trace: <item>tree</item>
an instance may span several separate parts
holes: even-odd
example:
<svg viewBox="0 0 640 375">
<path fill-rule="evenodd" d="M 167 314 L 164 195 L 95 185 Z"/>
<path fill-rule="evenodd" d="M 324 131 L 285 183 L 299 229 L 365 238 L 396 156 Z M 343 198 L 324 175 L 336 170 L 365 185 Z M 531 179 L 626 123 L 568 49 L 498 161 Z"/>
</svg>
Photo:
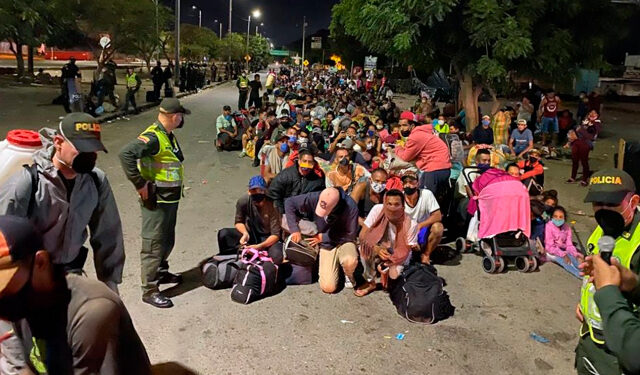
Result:
<svg viewBox="0 0 640 375">
<path fill-rule="evenodd" d="M 181 56 L 189 60 L 200 61 L 205 57 L 209 57 L 215 54 L 218 42 L 218 38 L 217 34 L 208 28 L 190 24 L 181 24 Z"/>
<path fill-rule="evenodd" d="M 230 60 L 241 60 L 245 54 L 246 46 L 246 40 L 244 35 L 236 33 L 232 33 L 226 35 L 218 44 L 215 53 L 216 58 L 223 60 L 227 59 Z"/>
<path fill-rule="evenodd" d="M 617 15 L 613 5 L 607 0 L 564 0 L 550 1 L 528 0 L 434 0 L 428 1 L 406 0 L 369 1 L 365 0 L 343 0 L 332 9 L 332 32 L 343 26 L 345 33 L 354 37 L 370 50 L 424 69 L 452 66 L 461 89 L 460 96 L 466 113 L 468 128 L 472 129 L 478 122 L 478 98 L 483 88 L 488 88 L 495 97 L 494 87 L 507 79 L 509 72 L 516 71 L 542 75 L 554 79 L 570 77 L 577 64 L 597 67 L 602 64 L 603 35 L 608 35 L 603 29 L 615 24 Z M 583 22 L 595 19 L 599 22 Z"/>
<path fill-rule="evenodd" d="M 270 44 L 268 40 L 262 36 L 258 35 L 259 36 L 250 36 L 249 43 L 249 54 L 251 57 L 251 64 L 257 68 L 261 68 L 268 65 L 271 61 L 270 48 Z"/>
<path fill-rule="evenodd" d="M 48 43 L 54 45 L 62 44 L 77 36 L 75 19 L 72 15 L 76 9 L 73 0 L 0 0 L 0 39 L 7 39 L 10 43 L 10 48 L 16 58 L 17 66 L 17 78 L 21 79 L 25 74 L 23 54 L 23 47 L 27 46 L 29 74 L 33 75 L 33 49 L 43 43 Z"/>
</svg>

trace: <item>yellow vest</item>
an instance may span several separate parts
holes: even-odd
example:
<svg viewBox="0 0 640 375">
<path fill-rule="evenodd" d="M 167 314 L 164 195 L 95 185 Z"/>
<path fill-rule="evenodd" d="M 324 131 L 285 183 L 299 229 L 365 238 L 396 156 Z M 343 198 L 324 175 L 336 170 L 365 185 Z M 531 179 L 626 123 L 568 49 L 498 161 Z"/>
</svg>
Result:
<svg viewBox="0 0 640 375">
<path fill-rule="evenodd" d="M 137 165 L 142 177 L 146 180 L 155 182 L 157 187 L 169 190 L 176 190 L 178 199 L 169 201 L 158 199 L 158 203 L 173 203 L 178 202 L 181 194 L 184 174 L 184 168 L 180 160 L 176 155 L 173 150 L 178 148 L 177 142 L 175 136 L 171 141 L 167 133 L 158 128 L 158 125 L 154 123 L 141 134 L 142 137 L 145 133 L 152 133 L 156 135 L 160 143 L 159 152 L 151 157 L 143 157 Z"/>
<path fill-rule="evenodd" d="M 126 75 L 126 80 L 127 88 L 136 88 L 138 83 L 137 82 L 137 76 L 135 72 L 134 72 L 130 75 Z"/>
<path fill-rule="evenodd" d="M 589 333 L 593 341 L 599 344 L 604 344 L 603 325 L 602 318 L 598 308 L 594 300 L 594 296 L 596 291 L 594 284 L 588 282 L 589 277 L 585 275 L 581 289 L 581 299 L 580 306 L 584 319 L 584 323 L 581 328 L 580 333 L 580 337 Z M 625 232 L 616 239 L 612 256 L 618 259 L 621 265 L 627 268 L 631 268 L 631 261 L 636 251 L 640 245 L 640 225 L 637 224 L 639 218 L 635 217 L 632 225 L 633 233 Z M 597 242 L 603 235 L 603 230 L 599 225 L 591 235 L 588 241 L 588 247 L 593 249 L 591 254 L 598 254 L 599 250 Z"/>
<path fill-rule="evenodd" d="M 248 84 L 249 82 L 247 78 L 241 76 L 237 79 L 239 79 L 239 88 L 243 89 L 248 88 Z"/>
</svg>

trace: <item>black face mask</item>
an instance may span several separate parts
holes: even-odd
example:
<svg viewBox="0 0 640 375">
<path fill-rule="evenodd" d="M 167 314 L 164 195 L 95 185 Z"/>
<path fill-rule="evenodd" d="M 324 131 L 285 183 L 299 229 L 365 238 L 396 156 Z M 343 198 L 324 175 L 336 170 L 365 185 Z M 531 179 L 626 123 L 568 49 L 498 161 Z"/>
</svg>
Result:
<svg viewBox="0 0 640 375">
<path fill-rule="evenodd" d="M 405 195 L 412 195 L 417 192 L 418 188 L 405 187 L 404 190 Z"/>
<path fill-rule="evenodd" d="M 257 193 L 259 194 L 255 194 L 251 195 L 251 198 L 254 202 L 259 203 L 265 200 L 266 199 L 266 195 L 261 193 Z"/>
<path fill-rule="evenodd" d="M 346 157 L 342 159 L 339 163 L 341 166 L 345 166 L 349 165 L 349 161 L 348 157 Z"/>
<path fill-rule="evenodd" d="M 85 173 L 89 173 L 95 168 L 97 159 L 97 153 L 93 152 L 87 153 L 81 153 L 76 156 L 73 161 L 72 165 L 72 169 L 77 173 L 81 174 Z"/>
<path fill-rule="evenodd" d="M 538 160 L 538 158 L 534 157 L 529 157 L 529 162 L 532 164 L 536 163 Z"/>
<path fill-rule="evenodd" d="M 550 216 L 552 215 L 555 208 L 555 207 L 545 204 L 544 207 L 544 212 L 545 212 Z"/>
<path fill-rule="evenodd" d="M 0 318 L 4 319 L 8 321 L 15 322 L 26 317 L 29 310 L 28 301 L 31 289 L 31 272 L 28 281 L 22 289 L 17 293 L 11 296 L 3 297 L 0 301 Z"/>
<path fill-rule="evenodd" d="M 619 212 L 607 209 L 599 209 L 595 214 L 595 218 L 597 222 L 603 230 L 604 234 L 615 238 L 619 237 L 623 232 L 625 227 L 624 218 Z"/>
<path fill-rule="evenodd" d="M 177 128 L 183 128 L 184 124 L 184 116 L 181 120 L 181 121 Z"/>
<path fill-rule="evenodd" d="M 405 131 L 401 131 L 401 135 L 404 137 L 408 137 L 410 135 L 411 131 L 409 130 L 403 130 Z"/>
</svg>

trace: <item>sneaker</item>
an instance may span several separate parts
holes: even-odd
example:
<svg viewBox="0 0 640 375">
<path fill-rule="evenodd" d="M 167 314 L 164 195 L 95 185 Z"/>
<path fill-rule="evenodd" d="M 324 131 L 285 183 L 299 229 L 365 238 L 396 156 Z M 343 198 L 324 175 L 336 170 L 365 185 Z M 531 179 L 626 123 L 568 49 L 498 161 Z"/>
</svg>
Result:
<svg viewBox="0 0 640 375">
<path fill-rule="evenodd" d="M 244 151 L 242 151 L 238 156 L 240 158 L 244 158 L 242 157 L 246 156 L 246 152 Z"/>
<path fill-rule="evenodd" d="M 354 287 L 354 282 L 347 277 L 345 277 L 345 282 L 344 287 L 347 289 L 353 289 Z"/>
</svg>

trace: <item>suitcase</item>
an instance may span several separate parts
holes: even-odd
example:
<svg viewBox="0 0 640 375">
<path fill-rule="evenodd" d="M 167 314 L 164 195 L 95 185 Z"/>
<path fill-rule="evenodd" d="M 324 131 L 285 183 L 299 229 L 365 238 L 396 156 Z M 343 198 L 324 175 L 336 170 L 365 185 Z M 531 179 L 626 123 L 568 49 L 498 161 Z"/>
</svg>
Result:
<svg viewBox="0 0 640 375">
<path fill-rule="evenodd" d="M 301 266 L 296 264 L 288 263 L 287 271 L 286 269 L 287 276 L 285 280 L 286 285 L 307 285 L 313 283 L 313 266 Z"/>
</svg>

